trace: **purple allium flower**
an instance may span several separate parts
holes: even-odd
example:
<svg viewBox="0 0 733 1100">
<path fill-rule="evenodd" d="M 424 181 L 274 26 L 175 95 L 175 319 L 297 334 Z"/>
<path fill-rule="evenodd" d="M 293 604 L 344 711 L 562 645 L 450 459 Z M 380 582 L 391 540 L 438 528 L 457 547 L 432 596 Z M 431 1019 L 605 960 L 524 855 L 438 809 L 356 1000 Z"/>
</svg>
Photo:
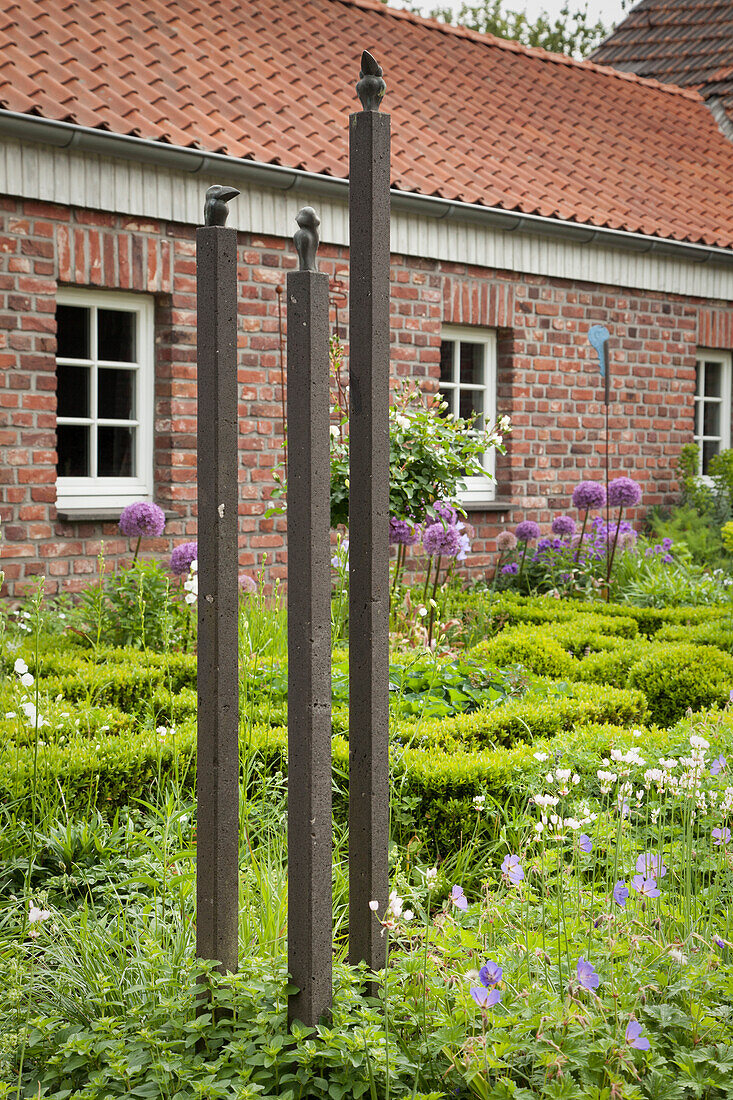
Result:
<svg viewBox="0 0 733 1100">
<path fill-rule="evenodd" d="M 727 827 L 721 828 L 713 828 L 712 833 L 713 841 L 716 846 L 727 845 L 730 843 L 731 837 L 731 830 Z"/>
<path fill-rule="evenodd" d="M 519 567 L 515 561 L 514 563 L 510 563 L 502 567 L 501 572 L 508 575 L 515 575 L 518 573 Z"/>
<path fill-rule="evenodd" d="M 449 525 L 455 524 L 457 520 L 457 512 L 456 508 L 446 501 L 436 501 L 433 505 L 433 511 L 438 519 Z"/>
<path fill-rule="evenodd" d="M 643 1029 L 641 1024 L 632 1017 L 627 1026 L 625 1034 L 625 1041 L 630 1047 L 641 1050 L 650 1050 L 650 1045 L 649 1039 L 641 1035 Z"/>
<path fill-rule="evenodd" d="M 249 594 L 257 591 L 257 583 L 254 578 L 247 574 L 239 574 L 238 581 L 240 591 Z"/>
<path fill-rule="evenodd" d="M 496 541 L 498 550 L 503 553 L 513 551 L 517 545 L 517 537 L 511 532 L 504 529 L 497 537 Z"/>
<path fill-rule="evenodd" d="M 461 533 L 456 524 L 445 525 L 439 521 L 426 527 L 423 534 L 423 547 L 428 555 L 433 556 L 456 557 L 461 551 Z"/>
<path fill-rule="evenodd" d="M 163 533 L 165 525 L 165 514 L 159 506 L 151 502 L 139 501 L 126 506 L 121 513 L 119 521 L 119 529 L 122 534 L 128 537 L 159 537 Z"/>
<path fill-rule="evenodd" d="M 603 507 L 606 501 L 606 493 L 603 485 L 594 481 L 583 481 L 575 489 L 572 496 L 572 504 L 581 511 Z"/>
<path fill-rule="evenodd" d="M 643 897 L 648 898 L 653 898 L 661 896 L 661 892 L 657 887 L 657 883 L 656 878 L 652 877 L 647 878 L 641 873 L 634 876 L 631 880 L 631 887 Z"/>
<path fill-rule="evenodd" d="M 578 844 L 579 849 L 586 853 L 590 853 L 594 847 L 591 839 L 586 833 L 581 833 L 579 837 Z"/>
<path fill-rule="evenodd" d="M 501 992 L 495 989 L 489 990 L 482 986 L 470 987 L 470 994 L 476 1003 L 482 1008 L 490 1008 L 500 1003 L 501 999 Z"/>
<path fill-rule="evenodd" d="M 540 538 L 540 527 L 535 521 L 529 520 L 524 520 L 519 523 L 515 530 L 516 537 L 519 542 L 526 543 L 534 539 Z"/>
<path fill-rule="evenodd" d="M 600 983 L 600 978 L 592 964 L 580 956 L 577 965 L 576 972 L 578 981 L 581 986 L 588 990 L 596 989 Z"/>
<path fill-rule="evenodd" d="M 625 908 L 629 895 L 629 890 L 626 886 L 624 880 L 618 880 L 614 886 L 613 891 L 613 898 L 617 905 L 622 908 Z"/>
<path fill-rule="evenodd" d="M 637 533 L 632 530 L 619 530 L 618 544 L 623 550 L 634 546 L 637 540 Z"/>
<path fill-rule="evenodd" d="M 524 879 L 524 872 L 519 863 L 519 856 L 514 854 L 509 854 L 504 859 L 501 865 L 502 872 L 511 885 L 518 886 L 520 882 Z"/>
<path fill-rule="evenodd" d="M 637 858 L 635 867 L 637 872 L 645 877 L 663 878 L 667 874 L 667 869 L 660 854 L 652 852 L 648 852 L 641 855 Z"/>
<path fill-rule="evenodd" d="M 468 903 L 463 890 L 459 885 L 454 884 L 451 891 L 450 900 L 462 911 L 466 911 Z"/>
<path fill-rule="evenodd" d="M 639 504 L 642 498 L 642 489 L 633 479 L 626 477 L 620 477 L 611 481 L 608 488 L 608 502 L 611 507 L 634 507 Z"/>
<path fill-rule="evenodd" d="M 389 524 L 389 541 L 390 545 L 400 545 L 410 546 L 416 544 L 420 538 L 420 527 L 410 520 L 395 518 L 397 517 L 390 517 Z"/>
<path fill-rule="evenodd" d="M 572 517 L 565 515 L 556 516 L 552 523 L 552 531 L 557 535 L 563 537 L 571 537 L 575 533 L 576 527 L 575 521 Z"/>
<path fill-rule="evenodd" d="M 197 559 L 197 542 L 191 541 L 179 545 L 174 548 L 171 554 L 170 563 L 170 571 L 177 575 L 187 574 L 190 570 L 191 562 Z"/>
<path fill-rule="evenodd" d="M 727 761 L 724 755 L 721 754 L 711 765 L 710 770 L 710 774 L 714 776 L 718 775 L 723 770 L 727 767 Z"/>
<path fill-rule="evenodd" d="M 486 962 L 479 971 L 479 978 L 483 986 L 487 988 L 497 984 L 501 981 L 504 969 L 491 959 Z"/>
</svg>

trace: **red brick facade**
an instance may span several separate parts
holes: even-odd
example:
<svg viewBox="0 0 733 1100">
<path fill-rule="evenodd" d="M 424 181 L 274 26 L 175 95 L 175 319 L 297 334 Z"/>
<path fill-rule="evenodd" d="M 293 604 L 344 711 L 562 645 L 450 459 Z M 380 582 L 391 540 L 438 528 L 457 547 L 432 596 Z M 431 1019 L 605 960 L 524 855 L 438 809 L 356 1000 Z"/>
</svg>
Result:
<svg viewBox="0 0 733 1100">
<path fill-rule="evenodd" d="M 566 508 L 576 480 L 596 476 L 602 467 L 603 411 L 599 374 L 586 338 L 589 324 L 604 323 L 611 329 L 614 391 L 611 421 L 612 475 L 627 473 L 643 483 L 644 507 L 673 502 L 675 490 L 674 459 L 692 436 L 696 348 L 733 346 L 733 312 L 724 303 L 394 256 L 392 272 L 392 374 L 430 382 L 438 376 L 442 324 L 478 325 L 498 331 L 498 408 L 514 422 L 507 455 L 498 462 L 498 496 L 512 502 L 509 511 L 470 514 L 477 536 L 467 565 L 474 573 L 485 568 L 498 527 L 528 514 L 546 524 L 557 509 Z M 196 537 L 195 245 L 193 228 L 18 200 L 0 198 L 0 507 L 6 592 L 21 594 L 36 575 L 47 575 L 47 591 L 77 590 L 90 580 L 102 542 L 108 567 L 130 553 L 113 522 L 61 522 L 56 515 L 55 295 L 59 285 L 132 290 L 155 296 L 155 500 L 170 514 L 165 537 L 144 547 L 164 559 L 173 544 Z M 289 241 L 241 233 L 239 250 L 240 514 L 240 565 L 252 571 L 266 555 L 273 575 L 285 575 L 284 518 L 264 516 L 282 438 L 278 291 L 295 260 Z M 319 265 L 334 278 L 333 326 L 338 305 L 342 333 L 348 315 L 337 285 L 348 286 L 347 251 L 322 245 Z"/>
</svg>

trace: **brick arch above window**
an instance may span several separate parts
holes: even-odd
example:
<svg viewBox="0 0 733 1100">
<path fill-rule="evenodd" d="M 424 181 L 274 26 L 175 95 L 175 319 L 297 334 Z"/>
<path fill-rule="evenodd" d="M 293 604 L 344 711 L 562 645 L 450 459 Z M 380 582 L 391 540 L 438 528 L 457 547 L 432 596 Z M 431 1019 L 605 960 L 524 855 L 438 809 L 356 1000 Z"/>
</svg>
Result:
<svg viewBox="0 0 733 1100">
<path fill-rule="evenodd" d="M 700 309 L 698 316 L 698 328 L 697 343 L 699 347 L 725 350 L 730 351 L 733 347 L 733 309 Z"/>
<path fill-rule="evenodd" d="M 56 227 L 59 283 L 122 290 L 130 290 L 153 294 L 172 292 L 172 242 L 161 237 L 159 232 L 147 234 L 134 231 L 133 227 L 120 228 L 115 217 L 112 225 L 61 224 Z M 97 219 L 101 222 L 113 217 L 99 214 Z"/>
<path fill-rule="evenodd" d="M 454 325 L 469 325 L 495 329 L 511 327 L 514 310 L 514 286 L 508 283 L 457 276 L 446 275 L 443 279 L 443 323 Z"/>
</svg>

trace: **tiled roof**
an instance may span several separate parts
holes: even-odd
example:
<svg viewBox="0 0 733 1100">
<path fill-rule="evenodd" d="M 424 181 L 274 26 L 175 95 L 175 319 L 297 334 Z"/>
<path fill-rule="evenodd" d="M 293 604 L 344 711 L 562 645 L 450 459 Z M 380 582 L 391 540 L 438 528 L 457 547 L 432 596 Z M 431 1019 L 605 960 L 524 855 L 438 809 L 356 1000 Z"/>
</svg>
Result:
<svg viewBox="0 0 733 1100">
<path fill-rule="evenodd" d="M 733 122 L 733 0 L 641 0 L 594 54 L 594 60 L 613 67 L 682 86 L 697 88 L 705 98 L 714 97 L 720 99 L 729 117 Z"/>
<path fill-rule="evenodd" d="M 726 247 L 733 247 L 733 144 L 725 140 L 698 94 L 459 28 L 453 28 L 385 7 L 375 0 L 76 0 L 7 0 L 0 13 L 0 108 L 340 177 L 347 176 L 347 113 L 360 108 L 354 90 L 362 48 L 370 49 L 384 67 L 393 131 L 393 186 L 403 190 L 623 230 Z"/>
</svg>

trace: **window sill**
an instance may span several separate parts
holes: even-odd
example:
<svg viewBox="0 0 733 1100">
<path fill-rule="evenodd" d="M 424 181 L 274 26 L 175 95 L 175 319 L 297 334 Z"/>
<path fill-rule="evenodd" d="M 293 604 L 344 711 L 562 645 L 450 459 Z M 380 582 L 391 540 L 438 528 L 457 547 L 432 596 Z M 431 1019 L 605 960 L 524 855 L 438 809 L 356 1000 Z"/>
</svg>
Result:
<svg viewBox="0 0 733 1100">
<path fill-rule="evenodd" d="M 504 498 L 495 498 L 487 497 L 484 499 L 475 499 L 461 501 L 461 505 L 466 512 L 482 511 L 489 512 L 502 512 L 509 511 L 513 506 L 511 500 Z"/>
<path fill-rule="evenodd" d="M 57 507 L 57 519 L 63 522 L 118 522 L 124 505 L 113 507 L 81 508 L 65 507 Z M 166 520 L 178 518 L 178 513 L 169 511 L 164 512 Z"/>
</svg>

